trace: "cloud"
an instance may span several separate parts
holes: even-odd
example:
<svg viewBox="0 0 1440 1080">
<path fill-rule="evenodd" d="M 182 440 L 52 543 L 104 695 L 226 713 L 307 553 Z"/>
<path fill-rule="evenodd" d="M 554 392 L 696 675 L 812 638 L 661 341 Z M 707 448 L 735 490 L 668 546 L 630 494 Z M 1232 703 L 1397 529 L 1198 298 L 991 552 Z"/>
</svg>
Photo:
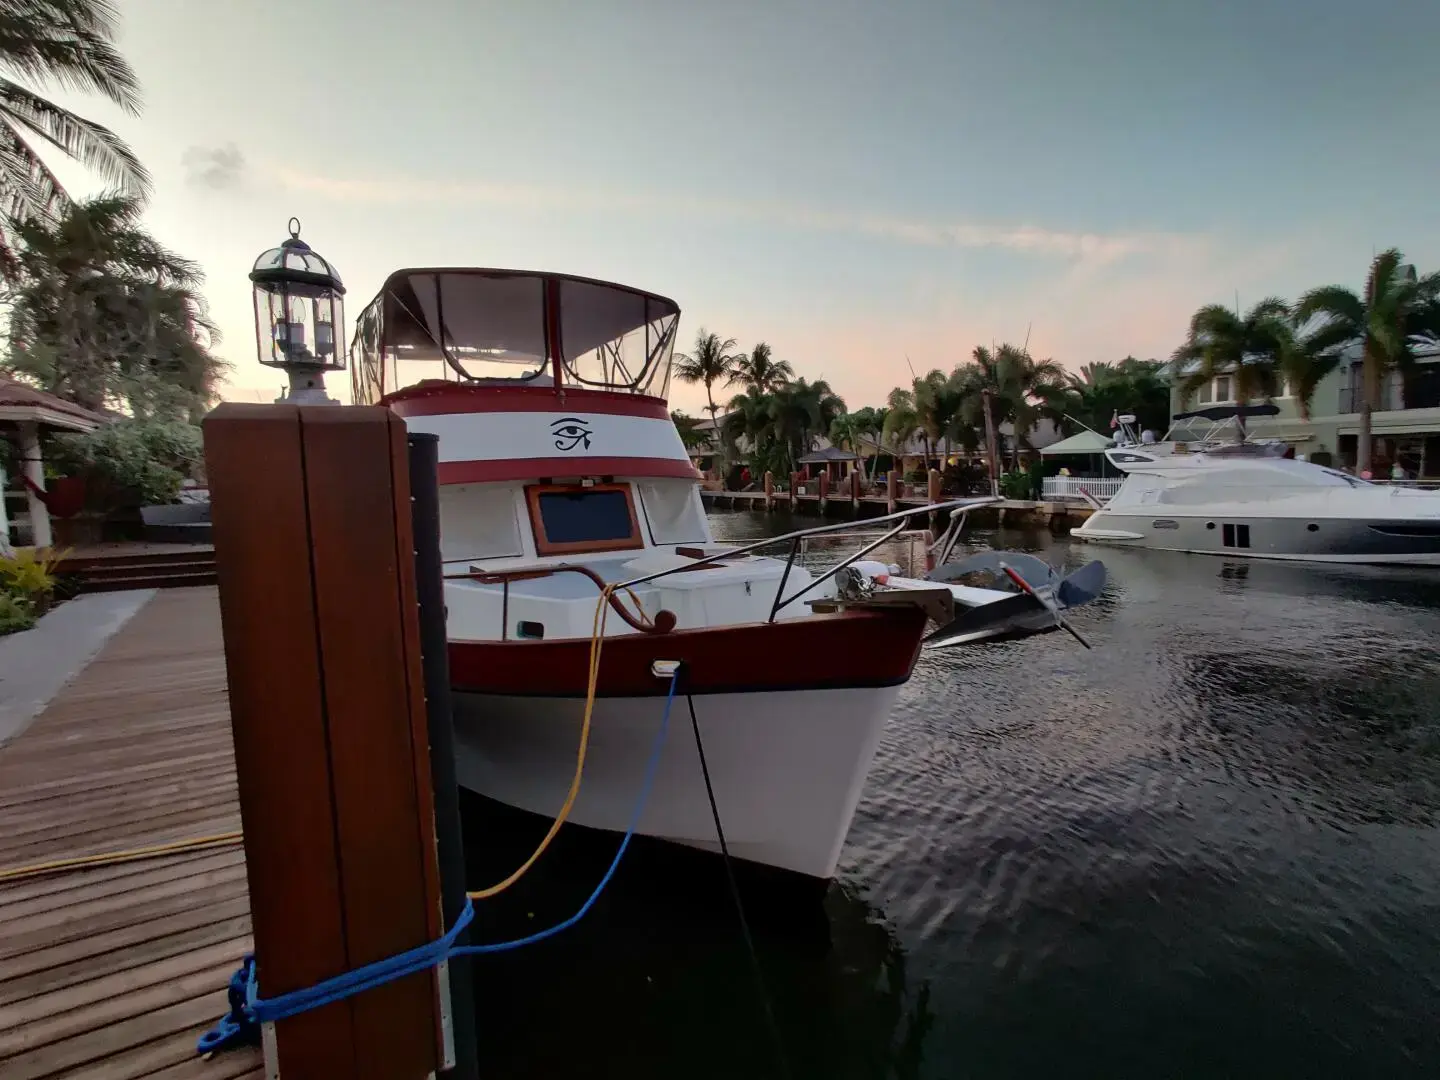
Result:
<svg viewBox="0 0 1440 1080">
<path fill-rule="evenodd" d="M 186 149 L 182 157 L 182 164 L 186 171 L 186 183 L 191 186 L 218 191 L 233 190 L 242 184 L 246 168 L 245 158 L 239 148 L 231 142 L 221 147 L 192 146 Z"/>
<path fill-rule="evenodd" d="M 346 179 L 297 171 L 278 165 L 269 170 L 284 187 L 340 201 L 367 204 L 426 202 L 451 205 L 480 203 L 528 210 L 657 213 L 725 220 L 742 220 L 801 230 L 863 235 L 907 246 L 965 249 L 995 249 L 1068 260 L 1090 266 L 1104 266 L 1139 255 L 1181 256 L 1195 252 L 1206 240 L 1186 234 L 1138 231 L 1105 233 L 1056 230 L 1030 224 L 926 221 L 839 211 L 818 210 L 780 202 L 708 198 L 679 194 L 638 194 L 528 185 L 436 181 L 422 178 Z"/>
</svg>

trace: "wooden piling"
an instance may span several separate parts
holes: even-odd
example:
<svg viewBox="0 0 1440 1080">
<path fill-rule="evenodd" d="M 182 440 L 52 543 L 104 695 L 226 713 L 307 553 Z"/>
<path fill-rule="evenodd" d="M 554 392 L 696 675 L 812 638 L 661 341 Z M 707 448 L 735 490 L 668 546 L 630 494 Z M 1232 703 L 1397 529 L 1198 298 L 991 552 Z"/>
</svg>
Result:
<svg viewBox="0 0 1440 1080">
<path fill-rule="evenodd" d="M 818 494 L 819 510 L 822 516 L 825 512 L 828 498 L 829 478 L 828 472 L 821 472 L 818 481 Z"/>
<path fill-rule="evenodd" d="M 204 425 L 232 722 L 260 989 L 266 998 L 294 991 L 429 942 L 443 933 L 419 639 L 407 455 L 404 422 L 386 409 L 221 404 Z M 276 1023 L 266 1039 L 267 1065 L 285 1077 L 420 1079 L 444 1066 L 436 972 L 425 971 Z"/>
<path fill-rule="evenodd" d="M 894 514 L 897 510 L 900 473 L 898 469 L 891 469 L 887 475 L 887 513 Z"/>
<path fill-rule="evenodd" d="M 773 510 L 775 501 L 774 479 L 774 475 L 772 471 L 767 470 L 764 475 L 764 507 L 767 512 Z"/>
</svg>

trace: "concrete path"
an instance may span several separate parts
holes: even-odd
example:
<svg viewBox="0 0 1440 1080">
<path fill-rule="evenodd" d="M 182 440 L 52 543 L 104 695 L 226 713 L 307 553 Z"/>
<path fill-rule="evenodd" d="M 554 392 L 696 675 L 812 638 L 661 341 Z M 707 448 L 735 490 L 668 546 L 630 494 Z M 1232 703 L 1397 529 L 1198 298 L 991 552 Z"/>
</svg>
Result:
<svg viewBox="0 0 1440 1080">
<path fill-rule="evenodd" d="M 90 661 L 105 643 L 157 593 L 155 589 L 87 594 L 62 603 L 39 620 L 33 629 L 0 637 L 0 745 L 19 734 Z"/>
</svg>

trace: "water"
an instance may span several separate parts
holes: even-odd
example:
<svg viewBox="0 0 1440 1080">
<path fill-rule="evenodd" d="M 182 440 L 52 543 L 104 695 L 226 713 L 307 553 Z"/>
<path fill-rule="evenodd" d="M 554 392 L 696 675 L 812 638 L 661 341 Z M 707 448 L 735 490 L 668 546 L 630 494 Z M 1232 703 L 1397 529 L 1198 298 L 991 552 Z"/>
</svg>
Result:
<svg viewBox="0 0 1440 1080">
<path fill-rule="evenodd" d="M 1034 551 L 1059 565 L 1101 557 L 1111 571 L 1106 595 L 1072 617 L 1093 652 L 1064 635 L 923 655 L 892 716 L 834 884 L 820 903 L 774 914 L 755 904 L 756 938 L 790 1076 L 848 1078 L 1257 1076 L 1433 1076 L 1440 1072 L 1440 601 L 1440 573 L 1314 568 L 1072 546 L 1042 534 L 1009 534 L 996 545 Z M 761 1077 L 785 1076 L 716 860 L 641 844 L 590 917 L 566 937 L 479 965 L 481 1057 L 489 1076 Z M 598 880 L 614 849 L 577 837 L 541 862 L 547 867 L 483 915 L 482 938 L 532 930 L 570 914 Z M 739 539 L 791 527 L 781 515 L 714 514 L 716 535 Z M 535 839 L 509 835 L 501 863 Z"/>
</svg>

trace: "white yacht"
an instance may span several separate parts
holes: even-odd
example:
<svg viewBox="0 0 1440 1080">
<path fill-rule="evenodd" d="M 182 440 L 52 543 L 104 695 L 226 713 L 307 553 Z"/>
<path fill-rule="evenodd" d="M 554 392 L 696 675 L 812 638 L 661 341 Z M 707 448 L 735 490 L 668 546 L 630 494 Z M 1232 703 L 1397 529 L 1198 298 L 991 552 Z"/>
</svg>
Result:
<svg viewBox="0 0 1440 1080">
<path fill-rule="evenodd" d="M 666 397 L 680 308 L 670 299 L 629 287 L 562 274 L 476 268 L 398 270 L 359 319 L 353 349 L 353 399 L 389 406 L 415 431 L 438 435 L 442 557 L 460 782 L 510 807 L 603 830 L 625 831 L 650 768 L 654 785 L 636 828 L 640 834 L 711 850 L 718 844 L 706 783 L 712 782 L 731 850 L 741 858 L 823 879 L 833 872 L 888 714 L 921 651 L 1067 629 L 1060 612 L 1091 600 L 1105 585 L 1098 561 L 1064 578 L 1024 554 L 987 552 L 951 563 L 966 507 L 994 500 L 957 500 L 921 510 L 961 514 L 930 550 L 936 564 L 925 580 L 863 557 L 899 535 L 914 510 L 872 520 L 868 542 L 824 570 L 797 559 L 806 536 L 856 528 L 834 523 L 740 546 L 715 543 L 699 494 L 699 477 L 672 422 Z M 682 725 L 656 750 L 668 695 L 676 677 L 704 732 L 709 777 Z M 987 590 L 958 582 L 976 570 L 989 570 L 1001 587 Z M 788 558 L 757 554 L 777 543 Z"/>
<path fill-rule="evenodd" d="M 1274 405 L 1222 406 L 1177 415 L 1166 438 L 1155 443 L 1136 437 L 1133 416 L 1122 417 L 1121 435 L 1105 455 L 1126 477 L 1117 495 L 1070 533 L 1075 538 L 1095 543 L 1242 557 L 1358 564 L 1440 565 L 1440 493 L 1368 482 L 1343 472 L 1289 457 L 1285 443 L 1246 438 L 1244 420 L 1279 413 Z M 1213 427 L 1199 439 L 1185 439 L 1186 427 L 1196 420 L 1210 421 Z M 1227 428 L 1235 433 L 1230 439 L 1220 437 Z"/>
</svg>

